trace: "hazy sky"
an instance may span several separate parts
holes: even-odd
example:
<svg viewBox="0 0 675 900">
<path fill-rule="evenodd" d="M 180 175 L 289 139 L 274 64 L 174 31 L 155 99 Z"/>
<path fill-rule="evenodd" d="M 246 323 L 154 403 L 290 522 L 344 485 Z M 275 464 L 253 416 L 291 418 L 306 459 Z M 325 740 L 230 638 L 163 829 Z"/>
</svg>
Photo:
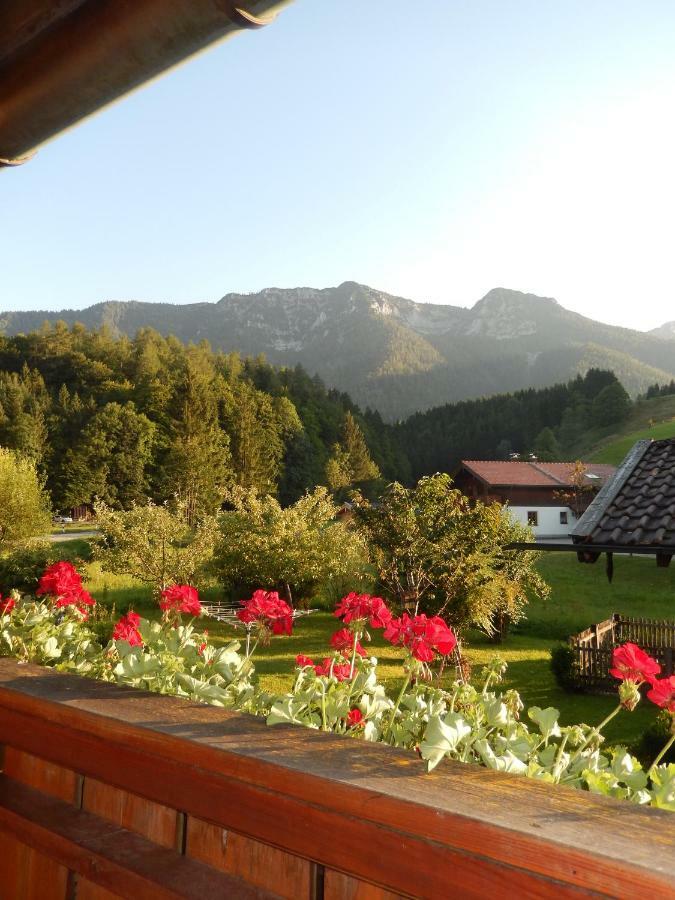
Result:
<svg viewBox="0 0 675 900">
<path fill-rule="evenodd" d="M 493 287 L 503 286 L 555 297 L 565 306 L 601 320 L 645 329 L 675 318 L 674 260 L 675 172 L 675 4 L 670 0 L 494 0 L 297 0 L 267 29 L 243 34 L 211 50 L 49 144 L 28 165 L 0 173 L 0 309 L 82 307 L 104 299 L 215 300 L 228 291 L 254 291 L 266 286 L 329 286 L 350 279 L 417 300 L 471 305 Z"/>
</svg>

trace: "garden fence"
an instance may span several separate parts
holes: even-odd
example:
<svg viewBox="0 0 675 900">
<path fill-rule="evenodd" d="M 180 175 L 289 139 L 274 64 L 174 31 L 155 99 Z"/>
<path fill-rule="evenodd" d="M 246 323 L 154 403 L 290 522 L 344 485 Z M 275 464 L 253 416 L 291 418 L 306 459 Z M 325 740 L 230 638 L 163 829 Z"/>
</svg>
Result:
<svg viewBox="0 0 675 900">
<path fill-rule="evenodd" d="M 614 613 L 609 619 L 594 625 L 571 637 L 569 642 L 575 654 L 575 664 L 574 677 L 580 686 L 589 689 L 615 689 L 616 681 L 609 673 L 612 663 L 612 654 L 615 647 L 626 642 L 635 643 L 660 662 L 664 676 L 675 674 L 674 660 L 675 654 L 675 621 L 658 620 L 641 617 L 628 617 Z"/>
</svg>

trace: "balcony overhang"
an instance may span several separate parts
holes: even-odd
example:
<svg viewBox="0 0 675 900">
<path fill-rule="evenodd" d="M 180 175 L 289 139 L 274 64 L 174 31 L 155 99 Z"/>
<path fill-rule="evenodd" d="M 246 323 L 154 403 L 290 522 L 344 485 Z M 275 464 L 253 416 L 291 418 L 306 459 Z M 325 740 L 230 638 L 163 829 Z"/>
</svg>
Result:
<svg viewBox="0 0 675 900">
<path fill-rule="evenodd" d="M 0 6 L 0 167 L 19 165 L 43 143 L 208 46 L 243 30 L 259 28 L 273 20 L 277 11 L 291 0 L 118 0 L 6 0 Z"/>
</svg>

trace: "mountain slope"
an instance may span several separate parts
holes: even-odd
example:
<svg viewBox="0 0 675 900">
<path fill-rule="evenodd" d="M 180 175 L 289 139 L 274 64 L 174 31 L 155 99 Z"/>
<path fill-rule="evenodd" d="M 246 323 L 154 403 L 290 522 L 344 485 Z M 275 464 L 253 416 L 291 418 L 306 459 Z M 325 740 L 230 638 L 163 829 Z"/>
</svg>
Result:
<svg viewBox="0 0 675 900">
<path fill-rule="evenodd" d="M 668 340 L 675 340 L 675 321 L 670 321 L 657 328 L 650 331 L 649 334 Z"/>
<path fill-rule="evenodd" d="M 613 369 L 632 395 L 652 384 L 675 378 L 675 354 L 673 344 L 659 336 L 606 325 L 564 309 L 554 300 L 497 287 L 471 308 L 419 303 L 348 281 L 335 288 L 266 289 L 256 294 L 227 294 L 219 302 L 181 305 L 116 301 L 97 304 L 82 311 L 0 313 L 0 329 L 9 335 L 38 329 L 46 321 L 81 322 L 90 329 L 105 326 L 117 334 L 134 335 L 139 328 L 148 326 L 165 335 L 173 334 L 184 341 L 208 340 L 214 348 L 250 355 L 264 353 L 272 364 L 293 366 L 299 363 L 334 387 L 349 392 L 360 405 L 376 408 L 390 421 L 447 402 L 557 383 L 593 366 Z"/>
<path fill-rule="evenodd" d="M 577 455 L 589 461 L 619 465 L 636 441 L 644 439 L 653 440 L 675 437 L 675 395 L 671 394 L 644 400 L 634 406 L 628 419 L 617 429 L 608 434 L 607 429 L 589 432 L 577 449 Z"/>
</svg>

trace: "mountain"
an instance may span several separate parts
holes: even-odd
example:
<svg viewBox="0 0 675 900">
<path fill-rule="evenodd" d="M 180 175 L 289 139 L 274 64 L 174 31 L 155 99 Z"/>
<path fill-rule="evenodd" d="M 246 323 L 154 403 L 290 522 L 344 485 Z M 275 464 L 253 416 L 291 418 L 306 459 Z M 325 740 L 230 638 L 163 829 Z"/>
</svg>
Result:
<svg viewBox="0 0 675 900">
<path fill-rule="evenodd" d="M 675 340 L 675 321 L 670 321 L 657 328 L 650 331 L 649 333 L 656 336 L 664 339 Z"/>
<path fill-rule="evenodd" d="M 42 312 L 12 312 L 0 314 L 0 331 L 10 335 L 39 329 L 45 321 L 80 322 L 89 328 L 108 327 L 113 333 L 133 335 L 144 326 L 186 341 L 208 340 L 214 348 L 250 355 L 264 354 L 275 365 L 293 366 L 299 363 L 310 372 L 319 374 L 329 385 L 348 392 L 360 405 L 375 408 L 388 420 L 396 420 L 414 412 L 454 401 L 561 382 L 592 367 L 611 368 L 633 396 L 651 385 L 675 378 L 675 355 L 671 344 L 660 336 L 607 325 L 566 310 L 554 300 L 503 288 L 493 289 L 472 308 L 420 303 L 347 281 L 335 288 L 266 289 L 254 294 L 228 294 L 216 303 L 175 304 L 122 301 L 103 302 L 80 311 Z"/>
</svg>

